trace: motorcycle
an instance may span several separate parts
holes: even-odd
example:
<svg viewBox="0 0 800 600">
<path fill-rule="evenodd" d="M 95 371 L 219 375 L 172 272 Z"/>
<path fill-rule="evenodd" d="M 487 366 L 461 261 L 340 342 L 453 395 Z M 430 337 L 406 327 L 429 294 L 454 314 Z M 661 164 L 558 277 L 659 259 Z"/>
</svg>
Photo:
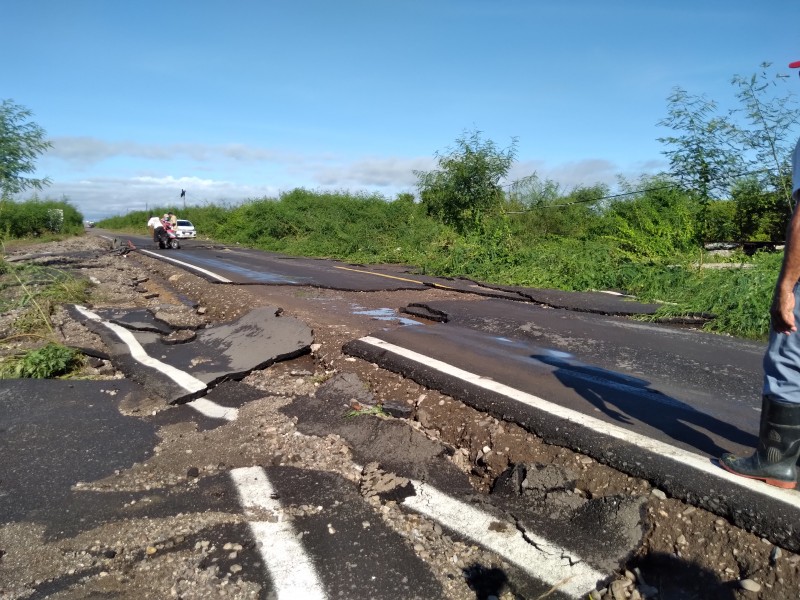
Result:
<svg viewBox="0 0 800 600">
<path fill-rule="evenodd" d="M 171 228 L 159 227 L 156 231 L 156 237 L 158 241 L 159 248 L 164 249 L 180 249 L 180 242 L 175 233 Z"/>
</svg>

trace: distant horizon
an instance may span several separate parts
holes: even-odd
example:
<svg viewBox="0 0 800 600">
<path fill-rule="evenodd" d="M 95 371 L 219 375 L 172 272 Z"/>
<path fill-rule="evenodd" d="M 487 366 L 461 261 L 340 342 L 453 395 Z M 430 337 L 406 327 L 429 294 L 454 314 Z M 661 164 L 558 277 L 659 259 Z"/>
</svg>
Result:
<svg viewBox="0 0 800 600">
<path fill-rule="evenodd" d="M 390 199 L 403 192 L 417 193 L 414 172 L 430 170 L 464 132 L 478 130 L 501 149 L 518 139 L 517 158 L 507 183 L 533 174 L 565 188 L 603 184 L 613 189 L 620 176 L 631 182 L 668 169 L 659 139 L 670 132 L 657 124 L 667 116 L 667 98 L 676 87 L 717 102 L 723 113 L 736 106 L 732 76 L 756 74 L 764 61 L 777 73 L 792 74 L 787 63 L 800 59 L 794 28 L 800 7 L 785 0 L 757 5 L 741 0 L 698 3 L 680 0 L 661 6 L 614 0 L 601 5 L 585 0 L 562 5 L 524 0 L 493 3 L 483 0 L 408 0 L 394 4 L 352 0 L 336 5 L 319 0 L 223 5 L 211 0 L 122 3 L 6 0 L 3 11 L 9 25 L 0 45 L 8 57 L 1 96 L 29 109 L 54 146 L 38 160 L 36 176 L 53 179 L 40 197 L 67 198 L 90 220 L 177 202 L 181 189 L 187 190 L 187 204 L 238 203 L 296 189 L 375 193 Z"/>
</svg>

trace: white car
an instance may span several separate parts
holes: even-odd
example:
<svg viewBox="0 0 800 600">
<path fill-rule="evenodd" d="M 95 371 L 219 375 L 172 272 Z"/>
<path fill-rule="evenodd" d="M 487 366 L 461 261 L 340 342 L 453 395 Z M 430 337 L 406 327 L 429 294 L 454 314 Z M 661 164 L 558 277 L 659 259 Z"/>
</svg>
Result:
<svg viewBox="0 0 800 600">
<path fill-rule="evenodd" d="M 196 238 L 196 232 L 195 228 L 191 222 L 187 220 L 177 219 L 176 224 L 175 231 L 176 237 L 183 239 L 188 238 Z"/>
</svg>

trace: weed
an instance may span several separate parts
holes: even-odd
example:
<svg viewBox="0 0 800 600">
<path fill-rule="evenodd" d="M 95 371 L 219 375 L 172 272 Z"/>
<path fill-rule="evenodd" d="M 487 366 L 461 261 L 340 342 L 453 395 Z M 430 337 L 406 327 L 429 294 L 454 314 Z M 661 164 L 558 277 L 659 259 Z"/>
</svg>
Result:
<svg viewBox="0 0 800 600">
<path fill-rule="evenodd" d="M 7 265 L 4 279 L 0 284 L 0 291 L 4 292 L 0 300 L 0 310 L 7 312 L 13 310 L 23 310 L 15 322 L 15 328 L 19 331 L 28 333 L 46 330 L 52 335 L 53 331 L 50 319 L 55 306 L 62 303 L 85 303 L 87 290 L 93 285 L 87 280 L 76 278 L 61 270 L 33 265 Z M 17 288 L 17 293 L 5 293 L 13 288 Z"/>
<path fill-rule="evenodd" d="M 0 360 L 0 379 L 21 378 L 31 378 L 42 379 L 56 377 L 67 373 L 81 364 L 80 354 L 72 349 L 52 342 L 41 348 L 31 350 L 23 354 L 6 357 Z"/>
<path fill-rule="evenodd" d="M 380 404 L 372 406 L 366 405 L 361 405 L 361 408 L 348 411 L 345 415 L 346 418 L 350 418 L 360 416 L 371 415 L 381 417 L 387 417 L 389 416 Z"/>
<path fill-rule="evenodd" d="M 315 374 L 312 378 L 312 382 L 318 385 L 324 383 L 330 379 L 334 376 L 334 372 L 327 372 L 320 374 Z"/>
</svg>

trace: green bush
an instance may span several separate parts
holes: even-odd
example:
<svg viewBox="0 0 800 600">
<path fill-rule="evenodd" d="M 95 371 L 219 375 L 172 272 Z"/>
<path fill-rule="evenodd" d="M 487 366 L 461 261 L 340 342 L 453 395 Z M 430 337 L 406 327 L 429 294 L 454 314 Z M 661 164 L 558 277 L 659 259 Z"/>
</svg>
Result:
<svg viewBox="0 0 800 600">
<path fill-rule="evenodd" d="M 0 200 L 0 238 L 7 239 L 34 237 L 50 234 L 60 234 L 75 235 L 83 233 L 83 216 L 69 201 L 41 200 L 35 197 L 26 201 L 20 202 L 5 200 Z"/>
<path fill-rule="evenodd" d="M 80 355 L 77 351 L 55 343 L 50 343 L 43 347 L 30 351 L 20 356 L 8 357 L 0 361 L 0 379 L 21 378 L 31 378 L 42 379 L 56 377 L 67 373 L 80 364 Z"/>
</svg>

